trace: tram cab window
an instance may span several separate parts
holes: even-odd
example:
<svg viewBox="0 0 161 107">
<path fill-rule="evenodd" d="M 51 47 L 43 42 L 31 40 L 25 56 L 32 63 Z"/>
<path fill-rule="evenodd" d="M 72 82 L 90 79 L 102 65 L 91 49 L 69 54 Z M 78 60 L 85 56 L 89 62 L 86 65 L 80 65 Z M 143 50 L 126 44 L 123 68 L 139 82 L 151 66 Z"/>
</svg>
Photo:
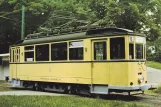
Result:
<svg viewBox="0 0 161 107">
<path fill-rule="evenodd" d="M 45 44 L 47 45 L 39 45 L 35 46 L 36 50 L 36 61 L 49 61 L 49 44 Z"/>
<path fill-rule="evenodd" d="M 110 55 L 111 59 L 125 59 L 125 41 L 124 37 L 119 37 L 117 38 L 111 38 L 110 41 L 110 54 L 111 56 Z"/>
<path fill-rule="evenodd" d="M 15 62 L 15 58 L 14 49 L 13 52 L 13 62 Z"/>
<path fill-rule="evenodd" d="M 146 46 L 144 44 L 144 59 L 146 59 Z"/>
<path fill-rule="evenodd" d="M 129 44 L 129 59 L 134 59 L 134 44 Z"/>
<path fill-rule="evenodd" d="M 34 46 L 26 46 L 24 47 L 25 51 L 24 56 L 25 56 L 25 60 L 26 62 L 30 61 L 34 61 Z"/>
<path fill-rule="evenodd" d="M 52 61 L 57 60 L 67 60 L 67 43 L 66 42 L 64 43 L 60 43 L 52 44 L 51 47 L 51 59 Z"/>
<path fill-rule="evenodd" d="M 72 60 L 83 60 L 83 41 L 76 41 L 74 42 L 70 42 L 69 45 L 69 59 Z"/>
<path fill-rule="evenodd" d="M 25 61 L 34 61 L 34 52 L 25 52 Z"/>
<path fill-rule="evenodd" d="M 106 42 L 95 42 L 94 45 L 94 60 L 106 60 L 107 57 L 105 56 L 107 55 L 106 52 L 107 54 L 106 49 Z"/>
<path fill-rule="evenodd" d="M 10 56 L 9 61 L 12 62 L 12 56 L 11 58 L 12 52 L 11 54 L 11 49 L 9 49 Z"/>
<path fill-rule="evenodd" d="M 143 59 L 143 45 L 141 44 L 136 44 L 136 59 Z"/>
</svg>

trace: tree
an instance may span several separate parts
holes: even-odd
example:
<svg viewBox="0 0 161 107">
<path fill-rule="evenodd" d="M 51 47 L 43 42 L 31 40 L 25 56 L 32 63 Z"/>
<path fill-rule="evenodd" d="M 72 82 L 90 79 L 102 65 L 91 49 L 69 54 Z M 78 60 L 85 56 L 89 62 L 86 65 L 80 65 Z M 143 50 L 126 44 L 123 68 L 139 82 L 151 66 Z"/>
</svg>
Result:
<svg viewBox="0 0 161 107">
<path fill-rule="evenodd" d="M 70 14 L 66 16 L 71 16 L 75 18 L 73 19 L 84 20 L 89 22 L 92 24 L 96 23 L 97 24 L 105 26 L 114 25 L 118 27 L 126 28 L 129 29 L 143 33 L 147 34 L 147 40 L 152 40 L 152 41 L 158 38 L 161 34 L 160 30 L 161 26 L 161 1 L 159 0 L 110 0 L 62 0 L 56 1 L 56 0 L 53 2 L 54 6 L 54 11 L 57 10 L 61 10 L 65 12 L 66 11 L 70 13 Z M 69 23 L 69 19 L 67 22 L 67 19 L 65 22 Z M 63 13 L 64 17 L 67 15 Z M 63 24 L 64 22 L 64 18 L 62 22 Z M 49 21 L 47 22 L 51 24 L 51 22 Z M 56 25 L 58 25 L 61 23 L 57 23 Z M 51 20 L 52 15 L 49 19 Z M 55 25 L 55 24 L 55 22 L 53 22 L 54 24 L 51 25 Z M 55 16 L 54 19 L 55 20 Z"/>
<path fill-rule="evenodd" d="M 26 35 L 33 32 L 37 30 L 40 32 L 49 32 L 57 28 L 61 29 L 68 28 L 75 28 L 79 26 L 97 25 L 104 26 L 109 26 L 113 25 L 117 27 L 120 27 L 129 29 L 143 33 L 147 34 L 147 40 L 152 41 L 158 39 L 161 35 L 161 30 L 160 32 L 161 24 L 161 1 L 159 0 L 102 0 L 33 0 L 35 1 L 29 0 L 23 0 L 24 2 L 22 3 L 22 0 L 10 0 L 4 1 L 6 0 L 1 0 L 0 5 L 0 19 L 1 23 L 0 28 L 1 32 L 0 37 L 10 38 L 13 37 L 13 39 L 7 44 L 11 44 L 19 39 L 20 39 L 21 13 L 20 14 L 22 4 L 26 6 L 26 26 L 25 30 Z M 8 38 L 3 41 L 8 42 Z M 45 12 L 45 15 L 40 14 Z M 5 36 L 9 34 L 11 36 Z"/>
<path fill-rule="evenodd" d="M 148 40 L 154 40 L 158 38 L 161 34 L 159 29 L 161 28 L 160 25 L 160 20 L 161 14 L 160 16 L 161 9 L 161 5 L 160 0 L 128 0 L 120 1 L 122 0 L 113 1 L 115 0 L 110 0 L 107 4 L 106 6 L 108 11 L 107 14 L 107 19 L 110 19 L 108 20 L 116 25 L 116 26 L 130 29 L 136 31 L 144 32 L 147 34 Z"/>
<path fill-rule="evenodd" d="M 8 52 L 8 47 L 13 44 L 19 40 L 20 40 L 21 28 L 21 12 L 22 0 L 2 0 L 0 3 L 0 23 L 1 21 L 0 28 L 0 49 L 1 47 L 0 53 Z M 27 0 L 23 0 L 26 7 L 26 12 L 25 10 L 26 15 L 25 28 L 25 35 L 30 34 L 28 33 L 33 33 L 33 31 L 36 31 L 38 27 L 39 26 L 47 19 L 45 18 L 49 16 L 48 15 L 51 9 L 51 4 L 45 0 L 33 0 L 35 1 Z M 40 14 L 43 13 L 44 13 L 44 15 Z M 49 1 L 51 0 L 47 0 Z"/>
</svg>

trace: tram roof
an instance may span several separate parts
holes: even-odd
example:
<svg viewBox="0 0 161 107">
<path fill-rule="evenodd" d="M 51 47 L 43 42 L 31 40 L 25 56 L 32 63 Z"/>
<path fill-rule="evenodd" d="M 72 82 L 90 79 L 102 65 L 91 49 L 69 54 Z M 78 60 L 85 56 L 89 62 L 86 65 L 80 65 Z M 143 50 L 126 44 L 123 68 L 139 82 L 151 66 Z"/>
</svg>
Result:
<svg viewBox="0 0 161 107">
<path fill-rule="evenodd" d="M 121 36 L 129 35 L 144 36 L 143 34 L 139 34 L 134 32 L 131 30 L 120 28 L 100 28 L 96 29 L 89 29 L 86 31 L 79 31 L 64 33 L 56 34 L 52 34 L 43 36 L 41 35 L 39 36 L 40 33 L 28 35 L 25 39 L 16 43 L 15 45 L 25 45 L 38 44 L 43 43 L 56 42 L 60 41 L 73 40 L 89 38 L 102 37 L 107 36 L 105 37 L 112 36 L 118 36 L 123 35 Z"/>
</svg>

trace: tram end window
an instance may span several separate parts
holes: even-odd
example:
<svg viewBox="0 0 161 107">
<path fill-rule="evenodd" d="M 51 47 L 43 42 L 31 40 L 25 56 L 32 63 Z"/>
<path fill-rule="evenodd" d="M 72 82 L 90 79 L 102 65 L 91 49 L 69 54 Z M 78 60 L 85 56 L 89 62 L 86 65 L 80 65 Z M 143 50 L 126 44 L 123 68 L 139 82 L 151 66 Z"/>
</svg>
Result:
<svg viewBox="0 0 161 107">
<path fill-rule="evenodd" d="M 34 61 L 34 46 L 25 46 L 24 49 L 25 49 L 24 58 L 25 58 L 25 62 L 30 62 Z"/>
<path fill-rule="evenodd" d="M 35 46 L 36 50 L 36 61 L 49 61 L 49 44 L 44 44 L 46 45 L 39 45 Z"/>
<path fill-rule="evenodd" d="M 134 59 L 134 44 L 129 44 L 129 59 Z"/>
<path fill-rule="evenodd" d="M 94 45 L 94 60 L 106 60 L 107 59 L 107 55 L 106 57 L 107 53 L 106 46 L 106 42 L 95 42 Z"/>
<path fill-rule="evenodd" d="M 125 59 L 125 41 L 124 37 L 120 37 L 116 38 L 111 38 L 110 41 L 110 55 L 111 59 Z"/>
<path fill-rule="evenodd" d="M 143 44 L 136 44 L 136 59 L 143 59 Z"/>
<path fill-rule="evenodd" d="M 10 62 L 13 62 L 13 50 L 14 49 L 10 48 Z"/>
<path fill-rule="evenodd" d="M 34 61 L 34 52 L 25 52 L 25 61 L 27 62 Z"/>
<path fill-rule="evenodd" d="M 72 41 L 74 42 L 69 42 L 69 60 L 83 60 L 84 58 L 84 54 L 83 49 L 84 51 L 83 46 L 83 41 Z"/>
<path fill-rule="evenodd" d="M 25 51 L 31 50 L 29 51 L 34 50 L 34 46 L 27 46 L 23 49 L 25 49 Z"/>
<path fill-rule="evenodd" d="M 61 60 L 67 60 L 67 54 L 68 56 L 67 51 L 67 42 L 63 42 L 65 43 L 59 43 L 51 44 L 51 59 L 52 61 Z"/>
<path fill-rule="evenodd" d="M 144 59 L 146 59 L 146 45 L 144 45 Z"/>
</svg>

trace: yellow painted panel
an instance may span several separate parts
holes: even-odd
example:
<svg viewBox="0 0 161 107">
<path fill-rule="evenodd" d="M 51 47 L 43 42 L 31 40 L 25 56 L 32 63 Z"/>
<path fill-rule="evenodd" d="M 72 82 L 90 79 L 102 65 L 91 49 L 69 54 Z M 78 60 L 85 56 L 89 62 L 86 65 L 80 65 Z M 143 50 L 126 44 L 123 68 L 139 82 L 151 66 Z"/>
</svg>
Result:
<svg viewBox="0 0 161 107">
<path fill-rule="evenodd" d="M 93 79 L 92 77 L 93 83 L 94 84 L 109 84 L 109 78 L 110 80 L 109 76 L 110 78 L 109 71 L 109 63 L 103 62 L 94 62 L 93 65 L 92 69 L 93 77 L 92 75 Z"/>
<path fill-rule="evenodd" d="M 84 42 L 84 60 L 87 61 L 91 61 L 91 40 L 89 39 L 85 39 Z"/>
<path fill-rule="evenodd" d="M 147 81 L 147 74 L 145 62 L 129 62 L 129 82 L 128 80 L 130 86 L 130 82 L 133 82 L 133 86 L 136 86 L 145 84 L 145 81 Z M 144 80 L 142 84 L 140 84 L 138 83 L 138 79 L 140 75 L 138 75 L 139 72 L 143 72 L 142 73 L 141 77 L 142 75 L 144 78 Z"/>
<path fill-rule="evenodd" d="M 91 64 L 89 63 L 47 63 L 43 64 L 20 64 L 18 65 L 20 70 L 19 71 L 18 76 L 24 78 L 22 79 L 26 79 L 36 81 L 41 80 L 45 80 L 53 82 L 57 82 L 57 79 L 61 79 L 60 83 L 61 82 L 65 82 L 76 83 L 79 81 L 79 83 L 84 83 L 91 84 Z M 73 80 L 74 78 L 74 81 L 69 81 L 72 80 Z M 36 80 L 37 79 L 39 80 Z"/>
<path fill-rule="evenodd" d="M 74 78 L 70 77 L 31 77 L 29 78 L 33 81 L 41 81 L 45 82 L 43 81 L 49 82 L 53 82 L 66 83 L 71 83 L 84 84 L 90 84 L 91 80 L 91 78 L 76 78 L 72 77 Z"/>
<path fill-rule="evenodd" d="M 128 63 L 126 62 L 112 62 L 112 64 L 111 62 L 109 66 L 110 72 L 110 85 L 115 86 L 127 86 L 128 84 Z"/>
<path fill-rule="evenodd" d="M 20 46 L 20 62 L 24 62 L 24 46 Z"/>
<path fill-rule="evenodd" d="M 127 35 L 125 38 L 125 59 L 128 60 L 129 58 L 129 37 Z"/>
<path fill-rule="evenodd" d="M 10 67 L 10 74 L 11 78 L 15 78 L 19 78 L 22 80 L 42 81 L 51 82 L 71 83 L 91 84 L 91 64 L 90 62 L 88 63 L 56 63 L 36 64 L 19 64 L 16 68 L 16 64 L 11 64 Z M 147 81 L 146 73 L 146 69 L 145 62 L 95 62 L 93 65 L 92 71 L 93 75 L 92 74 L 93 79 L 92 83 L 95 84 L 106 84 L 114 86 L 130 86 L 130 82 L 133 82 L 133 86 L 138 86 L 138 79 L 139 77 L 138 72 L 142 72 L 142 74 L 144 77 L 144 81 L 141 85 L 145 84 L 145 81 Z M 18 76 L 16 77 L 16 73 Z M 16 72 L 17 69 L 17 74 Z"/>
<path fill-rule="evenodd" d="M 16 73 L 17 75 L 16 71 L 17 72 L 16 68 L 16 64 L 10 64 L 10 77 L 13 78 L 17 78 Z"/>
</svg>

